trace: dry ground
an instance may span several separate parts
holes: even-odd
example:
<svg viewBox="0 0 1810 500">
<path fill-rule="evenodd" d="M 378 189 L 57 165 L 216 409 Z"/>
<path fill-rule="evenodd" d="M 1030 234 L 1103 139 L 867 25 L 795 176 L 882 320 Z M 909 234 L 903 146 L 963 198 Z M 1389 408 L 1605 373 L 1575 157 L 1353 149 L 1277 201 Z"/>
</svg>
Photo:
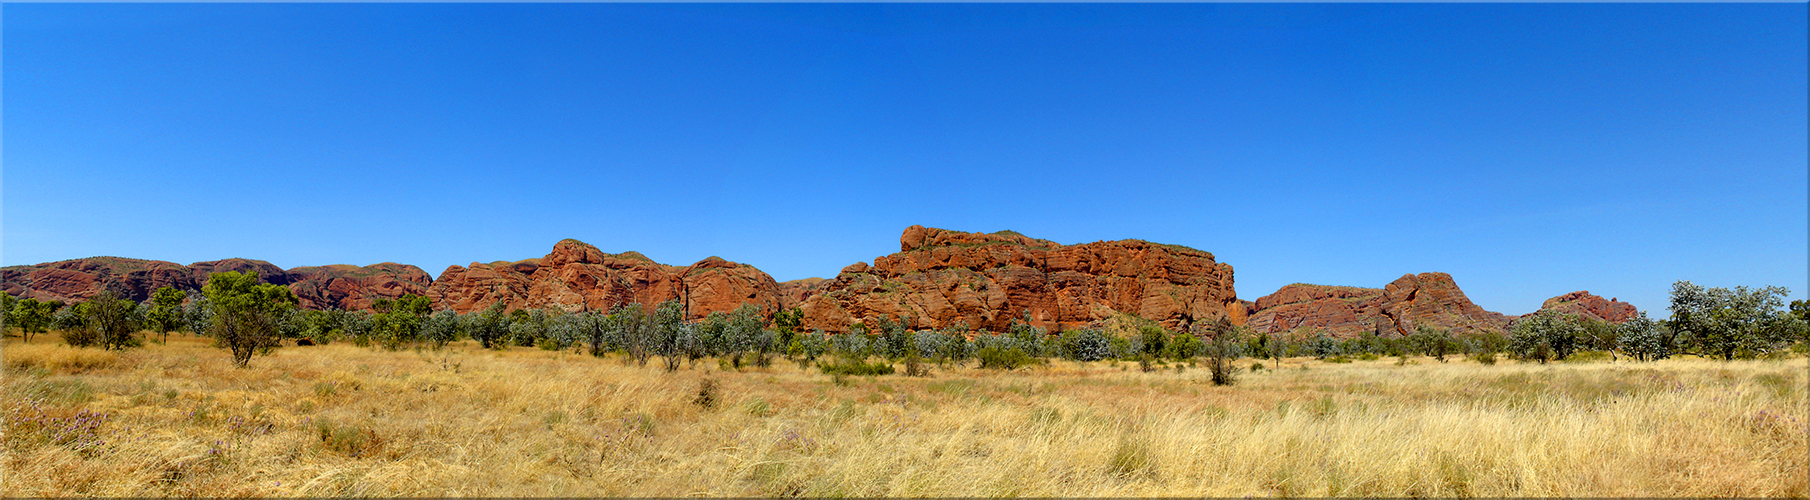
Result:
<svg viewBox="0 0 1810 500">
<path fill-rule="evenodd" d="M 723 372 L 714 360 L 673 373 L 588 356 L 524 349 L 497 353 L 459 344 L 444 352 L 391 352 L 345 345 L 286 347 L 239 370 L 201 338 L 179 337 L 121 354 L 6 338 L 4 452 L 0 493 L 9 496 L 785 496 L 1807 496 L 1806 361 L 1669 360 L 1655 363 L 1497 364 L 1420 359 L 1401 367 L 1391 358 L 1338 365 L 1294 358 L 1280 368 L 1246 373 L 1235 387 L 1213 387 L 1199 368 L 1141 373 L 1134 364 L 1066 363 L 1009 373 L 938 367 L 928 379 L 891 376 L 835 379 L 781 360 L 771 368 Z M 704 379 L 719 385 L 714 408 L 695 404 Z"/>
</svg>

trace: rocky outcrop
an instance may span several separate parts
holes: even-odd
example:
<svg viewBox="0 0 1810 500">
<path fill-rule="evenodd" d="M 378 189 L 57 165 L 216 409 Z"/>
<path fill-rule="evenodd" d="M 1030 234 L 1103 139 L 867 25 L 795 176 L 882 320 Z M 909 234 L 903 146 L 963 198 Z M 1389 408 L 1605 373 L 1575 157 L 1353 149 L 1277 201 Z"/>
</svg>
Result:
<svg viewBox="0 0 1810 500">
<path fill-rule="evenodd" d="M 1312 331 L 1323 331 L 1333 337 L 1353 337 L 1368 333 L 1398 336 L 1410 334 L 1423 325 L 1459 334 L 1475 332 L 1503 332 L 1514 317 L 1484 310 L 1469 300 L 1447 273 L 1406 274 L 1382 289 L 1300 284 L 1289 285 L 1250 304 L 1246 326 L 1259 333 L 1280 333 L 1302 328 Z"/>
<path fill-rule="evenodd" d="M 360 310 L 369 309 L 376 300 L 383 298 L 394 299 L 406 295 L 425 295 L 432 280 L 424 271 L 414 266 L 387 262 L 363 267 L 343 265 L 292 268 L 286 272 L 291 280 L 290 287 L 297 297 L 300 306 L 309 309 L 329 309 Z"/>
<path fill-rule="evenodd" d="M 1591 294 L 1587 291 L 1577 291 L 1546 300 L 1542 305 L 1541 310 L 1575 315 L 1586 318 L 1620 324 L 1632 318 L 1639 312 L 1632 304 L 1621 302 L 1614 298 L 1607 299 Z"/>
<path fill-rule="evenodd" d="M 236 258 L 213 261 L 196 262 L 187 266 L 197 286 L 205 285 L 208 277 L 214 273 L 225 272 L 256 273 L 262 282 L 283 285 L 291 284 L 294 280 L 285 270 L 265 261 Z"/>
<path fill-rule="evenodd" d="M 213 272 L 257 272 L 262 282 L 290 286 L 304 308 L 338 307 L 348 309 L 367 309 L 375 298 L 400 296 L 405 293 L 422 294 L 431 279 L 417 267 L 391 263 L 360 267 L 344 265 L 283 269 L 264 261 L 238 258 L 194 263 L 186 266 L 170 262 L 112 257 L 96 257 L 25 266 L 12 266 L 0 271 L 6 293 L 23 297 L 29 292 L 29 297 L 43 300 L 82 301 L 109 290 L 122 297 L 141 302 L 149 299 L 156 290 L 166 286 L 197 294 Z"/>
<path fill-rule="evenodd" d="M 24 266 L 12 266 L 0 270 L 0 283 L 4 283 L 5 292 L 17 297 L 44 300 L 78 301 L 87 299 L 110 290 L 119 296 L 142 301 L 158 288 L 168 286 L 184 289 L 193 289 L 197 287 L 188 268 L 171 262 L 111 257 L 94 257 Z"/>
<path fill-rule="evenodd" d="M 711 257 L 686 267 L 662 265 L 634 251 L 611 255 L 578 240 L 561 240 L 547 256 L 530 262 L 473 264 L 469 267 L 451 266 L 426 289 L 438 309 L 450 309 L 461 313 L 481 310 L 499 302 L 507 309 L 555 307 L 570 311 L 606 311 L 629 303 L 651 307 L 671 299 L 686 304 L 689 318 L 700 318 L 712 312 L 729 312 L 745 303 L 757 304 L 767 316 L 777 311 L 784 301 L 778 284 L 769 275 L 751 266 Z"/>
<path fill-rule="evenodd" d="M 788 309 L 801 307 L 804 303 L 823 291 L 830 280 L 823 278 L 814 277 L 780 282 L 779 287 L 782 307 Z"/>
<path fill-rule="evenodd" d="M 1054 329 L 1078 327 L 1108 318 L 1117 312 L 1131 313 L 1178 329 L 1200 321 L 1236 316 L 1243 311 L 1234 294 L 1232 266 L 1216 262 L 1210 253 L 1184 247 L 1133 240 L 1063 245 L 1006 231 L 995 233 L 970 233 L 914 226 L 902 232 L 900 252 L 876 258 L 871 266 L 864 263 L 853 264 L 816 291 L 800 298 L 805 314 L 803 327 L 843 332 L 856 322 L 873 323 L 883 316 L 905 320 L 911 328 L 944 328 L 958 326 L 1004 331 L 1013 320 L 1028 317 L 1033 324 Z"/>
<path fill-rule="evenodd" d="M 525 301 L 528 285 L 527 275 L 519 272 L 507 263 L 495 264 L 485 264 L 474 262 L 468 267 L 453 265 L 444 270 L 430 285 L 426 294 L 436 309 L 449 309 L 462 313 L 481 310 L 499 301 L 512 310 L 526 307 Z"/>
</svg>

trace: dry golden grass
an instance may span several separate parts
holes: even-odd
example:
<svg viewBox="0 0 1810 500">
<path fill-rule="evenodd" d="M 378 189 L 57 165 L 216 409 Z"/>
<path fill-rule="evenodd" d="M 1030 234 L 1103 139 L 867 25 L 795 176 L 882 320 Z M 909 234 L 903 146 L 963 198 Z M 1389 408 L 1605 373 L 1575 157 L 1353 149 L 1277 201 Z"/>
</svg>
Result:
<svg viewBox="0 0 1810 500">
<path fill-rule="evenodd" d="M 1011 373 L 936 367 L 929 378 L 855 377 L 842 383 L 782 361 L 768 369 L 721 373 L 713 361 L 673 373 L 580 355 L 532 350 L 496 352 L 459 344 L 444 352 L 391 352 L 340 345 L 283 348 L 241 370 L 199 338 L 173 337 L 169 345 L 152 345 L 93 363 L 63 345 L 5 345 L 6 434 L 0 493 L 9 496 L 690 496 L 1806 496 L 1806 360 L 1723 362 L 1694 360 L 1545 365 L 1372 361 L 1338 365 L 1290 359 L 1284 368 L 1245 374 L 1238 387 L 1212 387 L 1204 370 L 1140 372 L 1132 365 L 1066 363 Z M 714 408 L 694 404 L 706 378 L 719 384 Z"/>
<path fill-rule="evenodd" d="M 107 367 L 116 363 L 119 357 L 114 352 L 96 349 L 73 348 L 67 345 L 34 343 L 29 345 L 8 345 L 3 354 L 6 367 L 11 370 L 28 370 L 35 367 L 63 373 L 77 373 Z"/>
</svg>

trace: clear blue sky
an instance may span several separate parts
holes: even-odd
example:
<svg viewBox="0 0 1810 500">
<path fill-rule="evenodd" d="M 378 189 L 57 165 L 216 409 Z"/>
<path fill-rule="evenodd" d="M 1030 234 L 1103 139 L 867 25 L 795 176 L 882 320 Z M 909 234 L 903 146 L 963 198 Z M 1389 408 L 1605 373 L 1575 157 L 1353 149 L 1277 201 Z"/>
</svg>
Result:
<svg viewBox="0 0 1810 500">
<path fill-rule="evenodd" d="M 1254 299 L 1291 282 L 1379 287 L 1408 272 L 1448 271 L 1473 300 L 1494 312 L 1531 313 L 1543 299 L 1579 289 L 1621 298 L 1662 317 L 1670 283 L 1686 278 L 1708 286 L 1784 285 L 1802 299 L 1808 280 L 1806 3 L 1787 4 L 1231 5 L 908 4 L 896 5 L 464 4 L 4 5 L 4 265 L 106 255 L 188 262 L 235 257 L 265 259 L 283 267 L 398 261 L 438 275 L 447 265 L 541 257 L 561 238 L 579 238 L 610 252 L 634 250 L 682 266 L 712 255 L 756 265 L 780 280 L 833 275 L 844 265 L 897 251 L 898 233 L 911 224 L 975 231 L 1012 230 L 1065 243 L 1135 238 L 1202 248 L 1235 267 L 1239 296 Z"/>
</svg>

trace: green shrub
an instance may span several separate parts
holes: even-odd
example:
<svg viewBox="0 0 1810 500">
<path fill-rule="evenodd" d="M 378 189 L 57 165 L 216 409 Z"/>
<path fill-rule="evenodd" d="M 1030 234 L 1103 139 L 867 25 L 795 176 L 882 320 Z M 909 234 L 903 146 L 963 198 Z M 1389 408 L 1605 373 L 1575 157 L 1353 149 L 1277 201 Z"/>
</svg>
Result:
<svg viewBox="0 0 1810 500">
<path fill-rule="evenodd" d="M 881 361 L 870 363 L 858 360 L 845 360 L 834 363 L 819 363 L 818 366 L 822 373 L 830 375 L 886 375 L 894 373 L 894 368 L 891 364 Z"/>
<path fill-rule="evenodd" d="M 1468 358 L 1472 360 L 1484 365 L 1495 365 L 1498 360 L 1497 352 L 1479 352 L 1471 354 Z"/>
<path fill-rule="evenodd" d="M 976 355 L 981 361 L 980 368 L 1014 369 L 1025 366 L 1035 364 L 1037 361 L 1022 351 L 1014 349 L 1005 349 L 997 347 L 988 347 L 981 349 Z"/>
<path fill-rule="evenodd" d="M 907 376 L 918 377 L 923 377 L 928 376 L 928 371 L 917 354 L 914 352 L 905 357 L 904 361 Z"/>
<path fill-rule="evenodd" d="M 1338 355 L 1325 359 L 1326 362 L 1331 363 L 1351 363 L 1352 359 L 1347 356 L 1343 355 Z"/>
</svg>

